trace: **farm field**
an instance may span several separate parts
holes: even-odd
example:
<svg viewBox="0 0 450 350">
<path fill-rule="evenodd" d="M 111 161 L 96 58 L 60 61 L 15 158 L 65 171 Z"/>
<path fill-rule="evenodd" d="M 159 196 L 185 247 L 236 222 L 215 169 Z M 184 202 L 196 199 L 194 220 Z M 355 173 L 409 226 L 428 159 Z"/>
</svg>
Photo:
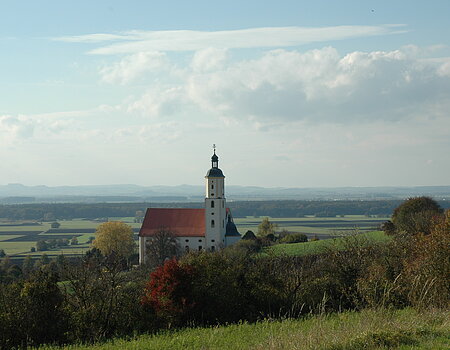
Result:
<svg viewBox="0 0 450 350">
<path fill-rule="evenodd" d="M 318 217 L 290 218 L 269 218 L 269 220 L 278 226 L 277 231 L 285 230 L 292 232 L 304 233 L 310 238 L 317 236 L 320 239 L 326 239 L 341 236 L 357 230 L 362 233 L 377 230 L 380 224 L 390 219 L 388 217 L 376 218 L 372 218 L 360 215 L 351 215 L 342 217 L 328 217 L 324 218 Z M 262 221 L 263 217 L 256 218 L 252 217 L 236 218 L 234 220 L 239 231 L 243 235 L 247 230 L 251 230 L 256 234 L 260 222 Z"/>
<path fill-rule="evenodd" d="M 83 254 L 90 248 L 89 239 L 95 236 L 96 227 L 102 222 L 80 219 L 58 221 L 61 226 L 56 229 L 52 229 L 49 222 L 0 222 L 0 246 L 12 259 L 21 259 L 28 255 L 39 257 L 44 253 L 51 257 L 61 254 L 69 256 Z M 290 232 L 296 232 L 305 233 L 309 238 L 316 237 L 321 241 L 311 243 L 310 249 L 323 246 L 322 240 L 341 236 L 356 229 L 362 233 L 376 230 L 380 223 L 389 218 L 370 218 L 363 216 L 344 216 L 346 217 L 324 218 L 307 217 L 303 218 L 270 218 L 271 222 L 277 224 L 277 231 L 286 230 Z M 61 247 L 45 251 L 31 252 L 31 248 L 36 246 L 37 241 L 49 239 L 70 239 L 77 236 L 78 244 Z M 242 235 L 249 229 L 257 234 L 257 228 L 263 217 L 235 218 L 236 226 Z M 132 226 L 137 235 L 141 223 L 134 223 L 134 217 L 110 217 L 109 221 L 122 221 Z M 306 246 L 289 245 L 289 247 L 278 249 L 285 249 L 288 255 L 293 251 L 298 251 L 302 249 L 306 252 Z"/>
<path fill-rule="evenodd" d="M 67 256 L 74 256 L 84 254 L 90 247 L 89 241 L 90 237 L 95 237 L 95 233 L 96 229 L 102 222 L 82 219 L 76 219 L 74 220 L 65 220 L 57 221 L 62 225 L 58 228 L 52 229 L 49 222 L 40 223 L 36 222 L 0 222 L 0 249 L 2 249 L 13 259 L 22 259 L 28 255 L 35 257 L 39 257 L 44 253 L 51 257 L 63 254 Z M 65 246 L 43 251 L 30 252 L 32 247 L 36 247 L 36 243 L 40 240 L 57 239 L 70 239 L 77 236 L 78 244 Z M 140 223 L 133 223 L 134 218 L 124 218 L 108 218 L 112 221 L 123 221 L 132 226 L 136 234 L 140 227 Z"/>
<path fill-rule="evenodd" d="M 63 349 L 94 350 L 112 349 L 243 349 L 354 349 L 448 349 L 450 345 L 450 314 L 443 310 L 431 310 L 417 311 L 413 309 L 393 310 L 378 309 L 327 315 L 322 315 L 296 320 L 289 319 L 282 321 L 264 321 L 254 324 L 244 323 L 218 327 L 204 328 L 191 328 L 154 335 L 143 335 L 131 340 L 116 339 L 107 343 L 88 346 L 78 345 L 67 346 Z M 62 349 L 57 347 L 41 347 L 38 349 Z"/>
</svg>

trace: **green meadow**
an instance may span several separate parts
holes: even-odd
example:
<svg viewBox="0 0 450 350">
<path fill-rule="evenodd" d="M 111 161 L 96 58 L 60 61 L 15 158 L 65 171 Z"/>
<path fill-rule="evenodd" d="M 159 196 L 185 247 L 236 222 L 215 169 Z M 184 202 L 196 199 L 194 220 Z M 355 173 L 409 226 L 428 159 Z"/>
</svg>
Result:
<svg viewBox="0 0 450 350">
<path fill-rule="evenodd" d="M 339 237 L 302 243 L 278 244 L 272 246 L 265 249 L 264 254 L 269 254 L 295 256 L 302 256 L 312 254 L 318 254 L 330 249 L 344 249 L 346 245 L 343 238 L 347 236 L 345 235 Z M 363 244 L 373 244 L 385 242 L 392 238 L 386 235 L 385 235 L 383 231 L 368 231 L 370 232 L 365 232 L 358 235 L 359 241 Z"/>
<path fill-rule="evenodd" d="M 144 335 L 129 339 L 115 339 L 106 343 L 91 345 L 72 345 L 63 348 L 75 350 L 156 349 L 169 349 L 173 350 L 182 349 L 252 349 L 345 350 L 374 349 L 414 349 L 418 350 L 446 349 L 450 348 L 450 312 L 442 310 L 428 310 L 418 311 L 413 309 L 395 310 L 378 309 L 314 316 L 296 320 L 288 319 L 281 321 L 266 320 L 254 324 L 244 323 L 217 327 L 203 328 L 191 328 L 174 331 L 165 331 L 155 335 Z M 62 349 L 57 347 L 41 347 L 38 349 Z"/>
</svg>

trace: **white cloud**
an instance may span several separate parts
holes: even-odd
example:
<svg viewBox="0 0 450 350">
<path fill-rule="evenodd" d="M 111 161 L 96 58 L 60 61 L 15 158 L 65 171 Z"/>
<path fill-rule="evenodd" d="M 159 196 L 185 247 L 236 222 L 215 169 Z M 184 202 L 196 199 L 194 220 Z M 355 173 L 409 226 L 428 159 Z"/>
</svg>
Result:
<svg viewBox="0 0 450 350">
<path fill-rule="evenodd" d="M 183 106 L 188 103 L 186 100 L 186 95 L 182 86 L 175 86 L 165 87 L 155 87 L 150 89 L 138 99 L 130 103 L 127 110 L 130 113 L 137 112 L 149 117 L 159 117 L 170 116 L 180 112 Z"/>
<path fill-rule="evenodd" d="M 2 115 L 0 118 L 0 132 L 4 141 L 6 140 L 10 141 L 20 139 L 26 139 L 32 137 L 37 123 L 33 120 L 24 116 L 20 116 Z"/>
<path fill-rule="evenodd" d="M 276 50 L 268 52 L 258 59 L 229 64 L 225 69 L 203 72 L 192 71 L 186 80 L 186 90 L 191 101 L 206 111 L 227 116 L 236 116 L 266 120 L 280 119 L 286 120 L 331 121 L 337 122 L 381 120 L 397 120 L 407 118 L 410 114 L 426 113 L 430 112 L 430 108 L 438 103 L 449 105 L 450 79 L 444 74 L 446 67 L 435 63 L 421 60 L 401 50 L 373 52 L 354 52 L 341 56 L 334 48 L 324 48 L 303 53 L 296 51 Z"/>
<path fill-rule="evenodd" d="M 365 52 L 357 51 L 342 55 L 334 48 L 328 47 L 304 52 L 280 49 L 265 52 L 260 57 L 249 60 L 230 60 L 226 50 L 210 48 L 195 52 L 189 64 L 181 67 L 171 63 L 167 56 L 156 54 L 156 63 L 152 65 L 153 54 L 132 55 L 101 71 L 102 78 L 112 83 L 123 83 L 132 81 L 160 64 L 169 68 L 161 74 L 156 74 L 151 81 L 143 79 L 141 84 L 148 84 L 147 90 L 143 95 L 125 103 L 120 109 L 154 118 L 209 117 L 213 116 L 222 120 L 224 125 L 235 125 L 237 121 L 249 121 L 252 127 L 262 131 L 275 126 L 282 121 L 334 122 L 339 123 L 385 120 L 392 121 L 408 119 L 412 116 L 422 115 L 429 119 L 450 107 L 450 77 L 448 60 L 423 59 L 425 49 L 409 46 L 398 50 Z"/>
<path fill-rule="evenodd" d="M 126 32 L 123 34 L 114 34 L 98 33 L 82 35 L 69 36 L 65 36 L 53 38 L 53 40 L 66 42 L 81 43 L 98 43 L 108 41 L 125 40 L 129 40 L 132 36 L 132 32 Z"/>
<path fill-rule="evenodd" d="M 89 52 L 93 54 L 126 54 L 153 51 L 194 51 L 210 47 L 221 49 L 230 48 L 245 48 L 290 47 L 311 43 L 362 37 L 393 34 L 405 32 L 404 25 L 387 25 L 367 26 L 349 25 L 347 26 L 313 27 L 268 27 L 221 31 L 204 31 L 182 30 L 160 31 L 130 31 L 118 34 L 94 34 L 59 37 L 54 40 L 70 42 L 91 43 L 100 43 L 114 41 L 120 42 L 99 47 Z"/>
<path fill-rule="evenodd" d="M 143 76 L 145 73 L 159 71 L 167 68 L 166 54 L 159 52 L 140 52 L 126 57 L 112 65 L 102 68 L 100 72 L 103 81 L 110 83 L 126 84 Z"/>
<path fill-rule="evenodd" d="M 210 48 L 203 49 L 196 52 L 195 53 L 193 58 L 191 64 L 192 69 L 197 72 L 208 71 L 212 71 L 217 70 L 223 68 L 225 63 L 227 59 L 227 50 L 223 49 L 219 49 L 210 47 Z"/>
</svg>

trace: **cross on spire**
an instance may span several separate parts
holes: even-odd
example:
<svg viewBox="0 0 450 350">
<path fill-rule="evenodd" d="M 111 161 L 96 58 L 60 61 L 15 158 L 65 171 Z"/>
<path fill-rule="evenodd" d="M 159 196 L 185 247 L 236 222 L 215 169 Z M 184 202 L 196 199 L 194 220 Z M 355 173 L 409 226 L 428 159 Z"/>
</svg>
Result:
<svg viewBox="0 0 450 350">
<path fill-rule="evenodd" d="M 215 154 L 216 148 L 216 144 L 213 144 L 213 150 Z"/>
</svg>

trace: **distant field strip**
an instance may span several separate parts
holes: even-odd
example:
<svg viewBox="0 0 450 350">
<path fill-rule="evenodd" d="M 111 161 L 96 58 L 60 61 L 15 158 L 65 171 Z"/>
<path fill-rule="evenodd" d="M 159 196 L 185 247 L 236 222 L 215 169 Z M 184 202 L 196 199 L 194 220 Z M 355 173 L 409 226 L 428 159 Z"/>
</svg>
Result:
<svg viewBox="0 0 450 350">
<path fill-rule="evenodd" d="M 364 232 L 377 230 L 380 224 L 390 218 L 370 218 L 363 216 L 346 216 L 342 218 L 313 218 L 309 217 L 303 218 L 269 218 L 270 221 L 278 226 L 276 229 L 277 232 L 284 230 L 291 232 L 304 233 L 310 238 L 316 236 L 325 239 L 340 236 L 344 233 L 359 231 Z M 237 227 L 241 234 L 245 234 L 248 229 L 257 234 L 258 226 L 264 217 L 249 217 L 245 218 L 236 218 L 235 221 Z"/>
<path fill-rule="evenodd" d="M 4 234 L 6 235 L 0 235 L 0 242 L 9 241 L 12 239 L 18 238 L 23 236 L 19 235 L 8 235 Z"/>
<path fill-rule="evenodd" d="M 30 235 L 22 236 L 8 240 L 8 242 L 36 242 L 40 240 L 59 239 L 69 239 L 73 237 L 78 237 L 83 235 L 79 234 L 61 235 L 50 235 L 40 234 L 38 235 Z"/>
<path fill-rule="evenodd" d="M 57 234 L 66 234 L 77 233 L 81 234 L 88 233 L 92 233 L 92 234 L 96 232 L 96 227 L 91 227 L 93 228 L 82 228 L 58 229 L 50 229 L 46 231 L 46 234 L 52 234 L 50 235 Z M 139 232 L 139 228 L 132 228 L 134 233 L 135 232 Z"/>
<path fill-rule="evenodd" d="M 6 231 L 0 232 L 0 237 L 4 235 L 36 235 L 41 233 L 44 231 L 27 231 L 13 230 L 15 231 L 9 230 L 11 231 Z"/>
<path fill-rule="evenodd" d="M 96 228 L 92 227 L 94 228 L 80 228 L 60 229 L 50 229 L 45 232 L 48 234 L 61 234 L 80 233 L 94 233 L 96 230 Z"/>
</svg>

